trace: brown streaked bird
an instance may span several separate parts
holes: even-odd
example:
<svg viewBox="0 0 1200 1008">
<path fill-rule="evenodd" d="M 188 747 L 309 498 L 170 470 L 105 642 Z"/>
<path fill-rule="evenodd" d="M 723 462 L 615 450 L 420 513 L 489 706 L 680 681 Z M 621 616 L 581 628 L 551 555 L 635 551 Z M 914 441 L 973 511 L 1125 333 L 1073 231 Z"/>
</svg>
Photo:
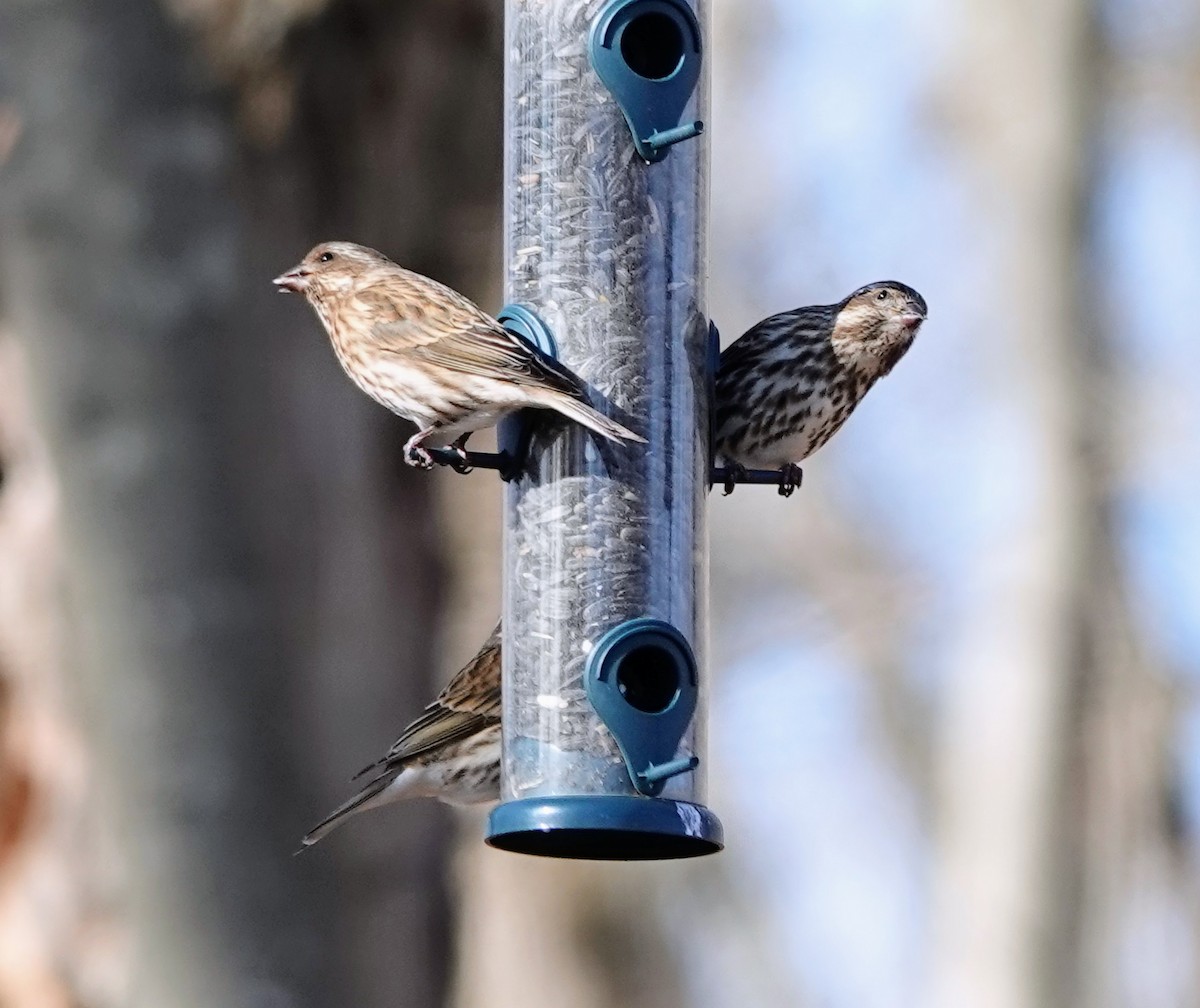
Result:
<svg viewBox="0 0 1200 1008">
<path fill-rule="evenodd" d="M 299 265 L 273 280 L 282 291 L 303 293 L 326 328 L 341 366 L 358 387 L 391 411 L 415 423 L 420 430 L 405 444 L 405 459 L 412 465 L 428 469 L 433 461 L 423 445 L 449 445 L 465 460 L 465 443 L 473 431 L 492 426 L 507 414 L 526 407 L 552 409 L 610 440 L 644 442 L 642 438 L 587 404 L 587 387 L 575 374 L 522 338 L 510 332 L 464 296 L 434 280 L 402 268 L 377 251 L 349 242 L 327 242 L 313 248 Z"/>
<path fill-rule="evenodd" d="M 862 287 L 837 304 L 807 307 L 769 317 L 754 326 L 721 353 L 715 392 L 715 453 L 733 468 L 778 468 L 781 472 L 780 494 L 788 497 L 802 476 L 798 463 L 816 451 L 832 437 L 878 379 L 888 374 L 909 348 L 927 315 L 926 301 L 915 289 L 895 281 L 882 281 Z"/>
<path fill-rule="evenodd" d="M 360 771 L 355 778 L 374 772 L 373 776 L 362 789 L 318 824 L 302 840 L 303 847 L 311 846 L 354 814 L 389 803 L 415 797 L 433 797 L 449 804 L 465 805 L 499 800 L 501 728 L 501 627 L 499 623 L 476 655 L 457 673 L 422 715 L 406 727 L 384 757 Z"/>
</svg>

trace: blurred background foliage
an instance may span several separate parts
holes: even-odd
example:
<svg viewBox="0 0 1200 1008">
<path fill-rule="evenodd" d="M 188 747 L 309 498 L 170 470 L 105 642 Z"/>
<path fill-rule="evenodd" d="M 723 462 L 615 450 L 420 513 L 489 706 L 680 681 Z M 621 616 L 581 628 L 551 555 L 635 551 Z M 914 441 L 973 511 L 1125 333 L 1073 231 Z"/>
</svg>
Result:
<svg viewBox="0 0 1200 1008">
<path fill-rule="evenodd" d="M 486 850 L 479 815 L 423 801 L 368 814 L 299 859 L 289 856 L 303 831 L 348 793 L 346 776 L 379 753 L 486 634 L 498 609 L 499 486 L 487 476 L 420 475 L 399 462 L 407 428 L 349 386 L 305 306 L 277 298 L 268 281 L 320 238 L 354 238 L 498 307 L 502 64 L 501 0 L 4 0 L 0 23 L 0 1004 L 16 1008 L 354 1005 L 929 1008 L 1161 1007 L 1199 1004 L 1200 490 L 1195 303 L 1200 292 L 1200 8 L 1195 0 L 918 1 L 713 0 L 712 313 L 729 341 L 760 317 L 892 277 L 921 289 L 932 312 L 914 351 L 807 469 L 804 490 L 789 502 L 754 487 L 712 501 L 711 801 L 727 826 L 728 851 L 691 864 L 623 865 L 542 862 Z"/>
</svg>

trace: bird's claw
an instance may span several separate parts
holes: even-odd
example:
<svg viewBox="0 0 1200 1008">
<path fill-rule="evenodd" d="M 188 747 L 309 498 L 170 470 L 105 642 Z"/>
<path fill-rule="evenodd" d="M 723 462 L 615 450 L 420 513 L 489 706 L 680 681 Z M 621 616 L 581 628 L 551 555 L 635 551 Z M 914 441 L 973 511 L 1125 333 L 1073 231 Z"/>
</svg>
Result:
<svg viewBox="0 0 1200 1008">
<path fill-rule="evenodd" d="M 723 488 L 723 496 L 728 496 L 732 494 L 735 488 L 736 484 L 746 476 L 746 469 L 743 465 L 731 463 L 726 467 L 726 477 Z"/>
<path fill-rule="evenodd" d="M 802 485 L 803 473 L 802 468 L 792 462 L 780 468 L 779 494 L 786 498 L 791 496 L 798 487 Z"/>
<path fill-rule="evenodd" d="M 428 451 L 419 445 L 409 444 L 405 446 L 404 455 L 406 463 L 411 466 L 424 470 L 429 470 L 433 468 L 434 464 L 434 460 Z"/>
</svg>

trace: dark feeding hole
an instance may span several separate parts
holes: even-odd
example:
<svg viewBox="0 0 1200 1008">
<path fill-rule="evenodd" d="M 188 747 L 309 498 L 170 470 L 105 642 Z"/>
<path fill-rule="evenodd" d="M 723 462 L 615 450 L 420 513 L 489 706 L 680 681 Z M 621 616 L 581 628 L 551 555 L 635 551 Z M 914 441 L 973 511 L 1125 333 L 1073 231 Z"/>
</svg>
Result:
<svg viewBox="0 0 1200 1008">
<path fill-rule="evenodd" d="M 623 31 L 620 45 L 622 57 L 630 68 L 641 77 L 652 80 L 661 80 L 671 76 L 681 63 L 684 53 L 684 37 L 677 19 L 666 14 L 655 12 L 640 15 L 632 19 Z"/>
<path fill-rule="evenodd" d="M 616 675 L 617 685 L 626 702 L 638 710 L 650 714 L 661 713 L 669 708 L 679 693 L 680 684 L 678 663 L 673 652 L 659 645 L 647 644 L 635 648 L 620 660 Z"/>
</svg>

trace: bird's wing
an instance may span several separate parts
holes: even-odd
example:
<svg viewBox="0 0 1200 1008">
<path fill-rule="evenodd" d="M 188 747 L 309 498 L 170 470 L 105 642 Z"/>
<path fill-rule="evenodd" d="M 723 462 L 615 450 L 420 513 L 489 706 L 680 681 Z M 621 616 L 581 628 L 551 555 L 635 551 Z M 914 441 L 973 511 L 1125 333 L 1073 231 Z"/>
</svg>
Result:
<svg viewBox="0 0 1200 1008">
<path fill-rule="evenodd" d="M 411 360 L 417 360 L 456 372 L 498 378 L 524 385 L 547 386 L 578 399 L 585 399 L 585 386 L 576 375 L 519 335 L 511 333 L 485 317 L 467 327 L 433 333 L 417 340 L 411 330 L 420 326 L 413 322 L 384 324 L 387 329 L 402 326 L 405 331 L 407 346 L 393 350 L 392 341 L 382 342 L 382 348 Z"/>
<path fill-rule="evenodd" d="M 811 306 L 774 315 L 759 321 L 720 354 L 719 373 L 730 373 L 746 363 L 759 363 L 764 352 L 773 344 L 786 342 L 797 331 L 832 325 L 836 306 Z"/>
<path fill-rule="evenodd" d="M 518 334 L 511 333 L 460 293 L 419 275 L 400 270 L 356 293 L 355 298 L 370 316 L 378 319 L 370 332 L 377 350 L 459 372 L 501 378 L 520 384 L 548 386 L 575 398 L 586 399 L 586 389 L 579 377 Z M 437 298 L 436 308 L 431 301 L 431 289 Z"/>
<path fill-rule="evenodd" d="M 501 677 L 500 624 L 476 655 L 457 673 L 423 714 L 406 727 L 384 758 L 366 767 L 357 774 L 356 778 L 378 767 L 393 767 L 407 762 L 423 754 L 469 737 L 500 720 L 501 694 Z"/>
<path fill-rule="evenodd" d="M 436 702 L 449 709 L 465 712 L 472 712 L 498 721 L 501 713 L 501 667 L 502 625 L 498 622 L 491 634 L 476 654 L 450 681 L 439 695 Z"/>
</svg>

